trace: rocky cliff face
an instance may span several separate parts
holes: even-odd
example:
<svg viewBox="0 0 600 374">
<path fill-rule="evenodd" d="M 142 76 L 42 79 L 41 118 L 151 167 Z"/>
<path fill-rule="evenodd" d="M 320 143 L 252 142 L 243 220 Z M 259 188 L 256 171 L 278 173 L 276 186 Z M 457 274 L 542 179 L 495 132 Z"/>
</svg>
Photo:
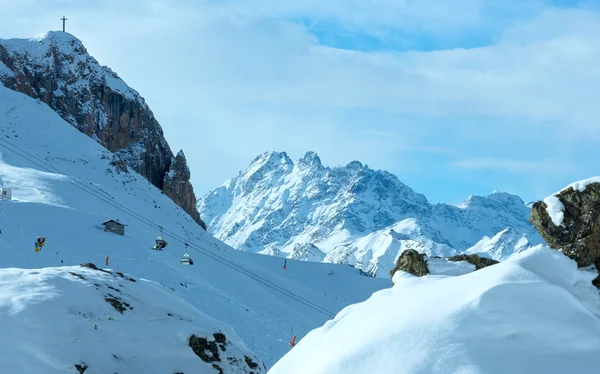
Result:
<svg viewBox="0 0 600 374">
<path fill-rule="evenodd" d="M 180 206 L 191 215 L 193 219 L 197 222 L 206 230 L 206 226 L 200 218 L 200 216 L 196 208 L 196 200 L 192 186 L 190 182 L 190 171 L 187 165 L 184 153 L 181 149 L 173 160 L 169 172 L 164 175 L 163 186 L 163 190 L 174 202 Z"/>
<path fill-rule="evenodd" d="M 184 157 L 175 157 L 165 139 L 162 129 L 142 97 L 106 66 L 101 66 L 87 51 L 80 40 L 67 33 L 59 32 L 50 32 L 37 38 L 0 40 L 0 82 L 5 86 L 46 103 L 64 119 L 82 132 L 95 139 L 106 148 L 125 160 L 127 164 L 170 197 L 200 224 L 204 226 L 196 209 L 196 198 L 189 180 L 189 172 Z"/>
<path fill-rule="evenodd" d="M 532 224 L 539 232 L 551 248 L 563 251 L 568 256 L 577 261 L 578 266 L 583 267 L 595 265 L 596 269 L 600 269 L 600 176 L 575 183 L 542 201 L 535 202 L 532 208 L 530 220 Z M 592 282 L 600 289 L 600 276 Z"/>
</svg>

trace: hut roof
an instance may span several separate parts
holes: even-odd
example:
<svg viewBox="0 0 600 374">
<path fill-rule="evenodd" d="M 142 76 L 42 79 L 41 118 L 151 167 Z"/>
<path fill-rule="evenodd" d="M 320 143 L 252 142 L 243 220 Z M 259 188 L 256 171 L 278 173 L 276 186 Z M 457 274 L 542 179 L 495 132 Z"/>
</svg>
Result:
<svg viewBox="0 0 600 374">
<path fill-rule="evenodd" d="M 102 223 L 102 225 L 105 225 L 111 222 L 116 223 L 118 225 L 125 226 L 127 225 L 123 224 L 117 220 L 111 219 L 108 220 Z"/>
</svg>

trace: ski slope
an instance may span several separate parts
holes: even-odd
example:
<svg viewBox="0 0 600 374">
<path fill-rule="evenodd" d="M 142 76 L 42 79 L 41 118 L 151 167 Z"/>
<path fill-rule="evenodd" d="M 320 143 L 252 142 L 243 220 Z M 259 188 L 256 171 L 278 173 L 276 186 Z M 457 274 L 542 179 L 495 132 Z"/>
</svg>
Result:
<svg viewBox="0 0 600 374">
<path fill-rule="evenodd" d="M 501 263 L 459 276 L 428 276 L 420 278 L 399 270 L 394 276 L 394 287 L 376 293 L 365 302 L 347 307 L 332 321 L 311 332 L 287 355 L 270 370 L 268 374 L 342 374 L 365 373 L 390 374 L 535 374 L 596 373 L 600 364 L 600 294 L 590 281 L 597 276 L 597 271 L 579 270 L 575 262 L 558 251 L 539 245 L 515 255 Z"/>
<path fill-rule="evenodd" d="M 109 259 L 108 268 L 157 282 L 176 291 L 187 301 L 201 311 L 232 326 L 248 347 L 269 367 L 288 351 L 291 334 L 296 333 L 298 342 L 310 330 L 323 324 L 344 307 L 367 299 L 373 292 L 391 286 L 391 279 L 377 279 L 361 276 L 358 270 L 346 265 L 323 264 L 287 260 L 287 270 L 283 270 L 283 259 L 238 251 L 217 240 L 203 230 L 180 208 L 136 172 L 124 173 L 110 164 L 113 155 L 91 139 L 69 125 L 47 106 L 19 93 L 0 87 L 0 185 L 12 188 L 12 201 L 0 201 L 0 267 L 37 269 L 47 267 L 76 265 L 91 262 L 104 267 L 107 255 Z M 118 219 L 126 225 L 124 236 L 103 231 L 101 223 L 109 219 Z M 163 225 L 168 246 L 161 252 L 150 249 L 159 233 L 158 225 Z M 190 243 L 189 252 L 194 260 L 194 266 L 183 267 L 179 262 L 184 250 L 184 240 Z M 46 244 L 40 253 L 34 252 L 34 241 L 38 235 L 47 237 Z"/>
</svg>

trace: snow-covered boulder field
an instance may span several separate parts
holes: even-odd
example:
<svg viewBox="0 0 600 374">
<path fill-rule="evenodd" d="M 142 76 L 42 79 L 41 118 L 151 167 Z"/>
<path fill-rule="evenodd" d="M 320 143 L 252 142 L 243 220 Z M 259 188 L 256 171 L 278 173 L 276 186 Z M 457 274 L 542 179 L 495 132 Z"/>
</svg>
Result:
<svg viewBox="0 0 600 374">
<path fill-rule="evenodd" d="M 268 374 L 291 374 L 295 373 L 328 374 L 372 373 L 383 374 L 534 374 L 596 373 L 600 365 L 600 293 L 590 282 L 598 272 L 577 268 L 577 263 L 556 250 L 540 245 L 526 250 L 500 263 L 458 276 L 432 275 L 417 277 L 403 271 L 396 271 L 392 288 L 376 292 L 367 301 L 349 306 L 322 327 L 312 331 L 270 370 Z"/>
<path fill-rule="evenodd" d="M 244 344 L 231 327 L 206 315 L 183 300 L 174 291 L 152 281 L 132 278 L 119 272 L 95 268 L 91 265 L 36 269 L 0 268 L 0 373 L 14 374 L 37 373 L 43 374 L 74 373 L 96 374 L 103 373 L 185 374 L 202 373 L 265 373 L 265 367 Z"/>
</svg>

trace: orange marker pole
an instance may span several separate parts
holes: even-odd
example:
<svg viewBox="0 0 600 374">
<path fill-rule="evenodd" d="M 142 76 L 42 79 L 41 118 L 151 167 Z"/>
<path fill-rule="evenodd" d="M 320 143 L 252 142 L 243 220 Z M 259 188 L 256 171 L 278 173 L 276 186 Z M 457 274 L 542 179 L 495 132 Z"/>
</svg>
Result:
<svg viewBox="0 0 600 374">
<path fill-rule="evenodd" d="M 105 260 L 106 266 L 108 266 L 109 262 L 109 256 L 106 256 L 106 262 Z"/>
</svg>

